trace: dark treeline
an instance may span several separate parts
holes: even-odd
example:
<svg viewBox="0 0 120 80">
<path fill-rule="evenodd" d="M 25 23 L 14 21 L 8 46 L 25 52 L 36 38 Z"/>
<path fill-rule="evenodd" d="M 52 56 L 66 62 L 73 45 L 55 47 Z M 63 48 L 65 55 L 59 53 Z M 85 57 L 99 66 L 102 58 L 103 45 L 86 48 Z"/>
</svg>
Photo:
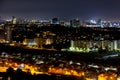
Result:
<svg viewBox="0 0 120 80">
<path fill-rule="evenodd" d="M 73 39 L 88 40 L 95 40 L 93 39 L 99 40 L 99 38 L 104 38 L 106 40 L 119 39 L 120 37 L 118 34 L 120 34 L 119 28 L 110 28 L 108 27 L 104 28 L 100 28 L 96 29 L 98 28 L 83 27 L 68 27 L 57 25 L 45 26 L 39 27 L 36 25 L 32 25 L 29 27 L 28 28 L 25 24 L 24 26 L 19 25 L 15 25 L 14 30 L 12 30 L 13 40 L 23 40 L 25 38 L 32 38 L 36 37 L 36 33 L 40 33 L 40 37 L 43 37 L 44 32 L 43 34 L 43 32 L 49 31 L 55 34 L 54 39 L 58 38 L 57 37 L 69 39 Z M 19 37 L 17 37 L 15 36 L 19 35 Z"/>
<path fill-rule="evenodd" d="M 13 80 L 64 80 L 62 79 L 67 80 L 77 80 L 77 77 L 72 76 L 68 76 L 62 75 L 57 76 L 57 74 L 48 74 L 50 75 L 46 74 L 34 74 L 32 75 L 28 69 L 28 72 L 24 72 L 20 69 L 17 69 L 16 71 L 12 69 L 14 68 L 10 67 L 9 67 L 6 72 L 7 73 L 0 73 L 0 77 L 1 76 L 4 78 L 1 80 L 10 80 L 8 79 Z"/>
</svg>

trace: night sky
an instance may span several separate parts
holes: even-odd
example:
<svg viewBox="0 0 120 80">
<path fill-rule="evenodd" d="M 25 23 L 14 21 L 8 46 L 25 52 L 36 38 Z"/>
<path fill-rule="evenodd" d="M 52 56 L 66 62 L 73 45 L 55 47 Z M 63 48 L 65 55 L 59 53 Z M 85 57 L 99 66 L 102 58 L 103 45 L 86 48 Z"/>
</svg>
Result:
<svg viewBox="0 0 120 80">
<path fill-rule="evenodd" d="M 33 18 L 40 19 L 44 18 L 46 19 L 50 19 L 54 17 L 57 17 L 63 19 L 71 19 L 75 18 L 84 19 L 95 19 L 100 18 L 106 20 L 116 20 L 120 19 L 120 0 L 0 0 L 0 16 L 6 18 L 13 16 L 25 18 Z"/>
</svg>

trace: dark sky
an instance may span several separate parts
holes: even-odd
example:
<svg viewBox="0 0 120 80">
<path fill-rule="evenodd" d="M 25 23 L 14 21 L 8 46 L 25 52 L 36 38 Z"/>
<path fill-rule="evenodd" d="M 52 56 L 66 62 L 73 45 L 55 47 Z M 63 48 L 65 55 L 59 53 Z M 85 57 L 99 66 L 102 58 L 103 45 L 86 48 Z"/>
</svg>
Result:
<svg viewBox="0 0 120 80">
<path fill-rule="evenodd" d="M 9 17 L 13 16 L 25 18 L 34 18 L 39 19 L 43 18 L 50 19 L 48 18 L 58 17 L 62 19 L 71 19 L 75 18 L 84 19 L 93 19 L 100 18 L 108 20 L 116 20 L 120 19 L 120 0 L 0 0 L 0 16 L 3 17 Z"/>
</svg>

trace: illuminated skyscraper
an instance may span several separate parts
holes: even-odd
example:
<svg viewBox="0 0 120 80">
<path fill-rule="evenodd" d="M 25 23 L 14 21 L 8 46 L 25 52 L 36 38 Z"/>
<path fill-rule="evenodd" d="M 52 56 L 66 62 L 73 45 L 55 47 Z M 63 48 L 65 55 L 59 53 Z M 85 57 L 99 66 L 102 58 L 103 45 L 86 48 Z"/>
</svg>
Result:
<svg viewBox="0 0 120 80">
<path fill-rule="evenodd" d="M 5 25 L 5 31 L 6 43 L 11 43 L 12 39 L 12 31 L 11 30 L 12 24 L 9 24 L 9 23 Z"/>
<path fill-rule="evenodd" d="M 14 16 L 12 16 L 12 24 L 16 24 L 17 22 L 17 18 Z"/>
</svg>

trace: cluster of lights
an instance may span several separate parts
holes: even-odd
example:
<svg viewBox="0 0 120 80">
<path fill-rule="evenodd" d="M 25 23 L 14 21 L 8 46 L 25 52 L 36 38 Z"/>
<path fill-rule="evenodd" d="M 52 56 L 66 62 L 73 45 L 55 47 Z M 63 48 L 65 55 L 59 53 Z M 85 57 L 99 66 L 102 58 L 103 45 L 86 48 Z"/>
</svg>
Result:
<svg viewBox="0 0 120 80">
<path fill-rule="evenodd" d="M 87 52 L 94 51 L 98 51 L 98 48 L 91 48 L 93 49 L 87 48 L 81 48 L 75 47 L 71 47 L 70 46 L 69 51 L 82 52 Z"/>
</svg>

